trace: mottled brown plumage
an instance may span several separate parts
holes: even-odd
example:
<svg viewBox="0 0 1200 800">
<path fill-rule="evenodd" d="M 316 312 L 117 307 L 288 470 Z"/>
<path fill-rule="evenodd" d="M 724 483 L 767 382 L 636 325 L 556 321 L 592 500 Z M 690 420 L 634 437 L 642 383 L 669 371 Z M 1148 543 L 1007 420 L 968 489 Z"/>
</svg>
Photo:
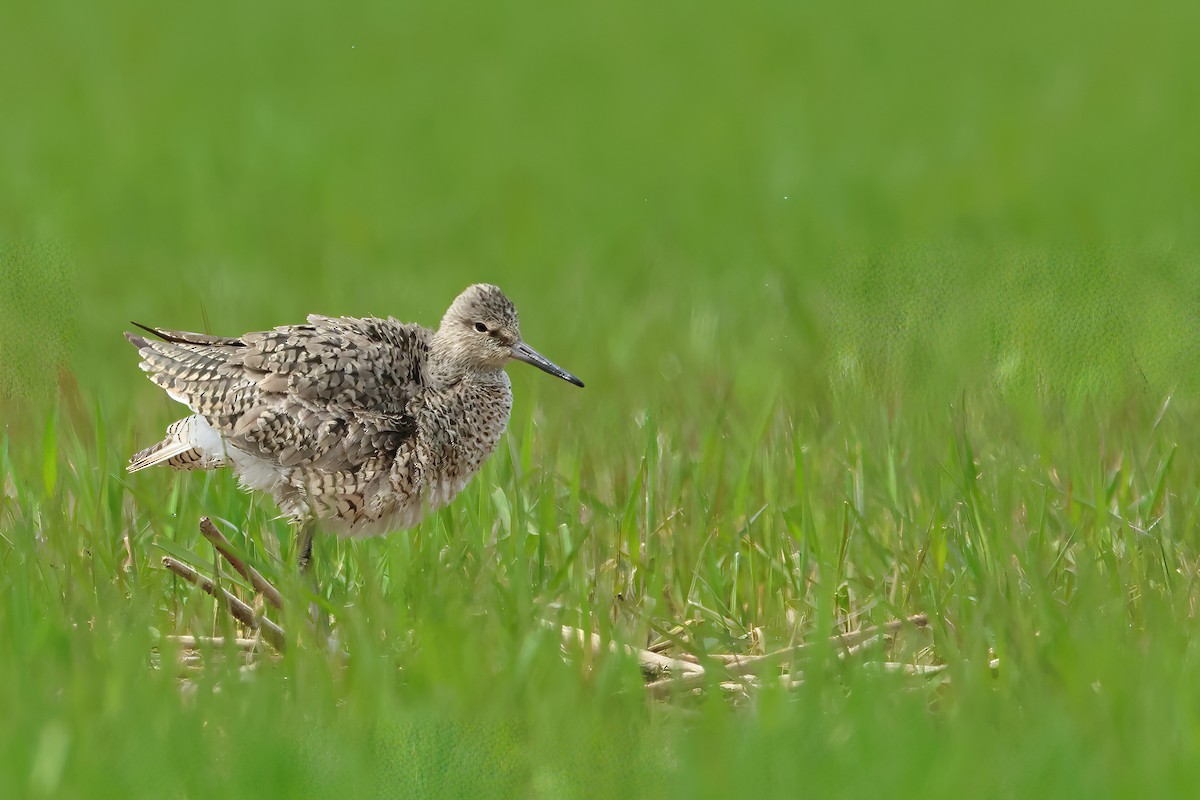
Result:
<svg viewBox="0 0 1200 800">
<path fill-rule="evenodd" d="M 161 341 L 125 334 L 141 355 L 141 368 L 168 394 L 194 412 L 169 426 L 165 439 L 131 458 L 130 472 L 161 463 L 179 469 L 232 467 L 245 487 L 270 492 L 283 513 L 297 522 L 320 521 L 339 533 L 365 537 L 415 525 L 427 511 L 449 503 L 494 450 L 508 421 L 512 389 L 503 368 L 512 359 L 525 361 L 579 386 L 584 384 L 531 349 L 522 341 L 515 307 L 496 286 L 479 284 L 467 288 L 453 303 L 436 331 L 390 319 L 309 316 L 307 323 L 230 338 L 150 329 Z"/>
</svg>

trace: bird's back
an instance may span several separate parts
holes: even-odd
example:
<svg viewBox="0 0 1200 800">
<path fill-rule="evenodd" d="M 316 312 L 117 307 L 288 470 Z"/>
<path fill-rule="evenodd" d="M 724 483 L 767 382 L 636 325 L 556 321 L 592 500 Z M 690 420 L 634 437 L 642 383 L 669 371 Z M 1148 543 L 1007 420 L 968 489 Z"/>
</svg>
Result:
<svg viewBox="0 0 1200 800">
<path fill-rule="evenodd" d="M 179 468 L 233 466 L 250 488 L 271 490 L 286 514 L 340 516 L 348 526 L 369 510 L 394 463 L 414 451 L 418 414 L 429 388 L 425 371 L 431 333 L 427 328 L 390 319 L 309 317 L 308 323 L 228 338 L 172 331 L 156 331 L 162 341 L 127 334 L 142 356 L 142 367 L 156 383 L 195 414 L 174 424 L 163 442 L 136 455 L 129 466 L 132 471 L 161 462 Z"/>
</svg>

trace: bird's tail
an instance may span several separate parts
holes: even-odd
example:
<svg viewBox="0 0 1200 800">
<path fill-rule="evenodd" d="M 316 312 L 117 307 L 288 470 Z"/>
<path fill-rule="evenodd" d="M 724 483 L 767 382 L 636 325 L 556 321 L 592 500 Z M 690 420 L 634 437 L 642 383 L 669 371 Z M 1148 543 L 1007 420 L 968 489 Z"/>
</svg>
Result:
<svg viewBox="0 0 1200 800">
<path fill-rule="evenodd" d="M 219 454 L 220 450 L 211 447 L 203 434 L 212 430 L 208 425 L 198 423 L 196 415 L 175 421 L 167 427 L 165 439 L 133 455 L 126 469 L 131 473 L 162 464 L 181 470 L 216 468 L 225 464 Z"/>
</svg>

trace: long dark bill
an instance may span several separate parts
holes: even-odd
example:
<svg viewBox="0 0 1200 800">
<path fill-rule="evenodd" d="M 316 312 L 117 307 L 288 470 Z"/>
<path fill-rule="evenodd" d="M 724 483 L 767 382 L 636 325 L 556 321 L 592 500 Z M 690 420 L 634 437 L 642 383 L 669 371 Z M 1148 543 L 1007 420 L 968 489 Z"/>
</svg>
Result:
<svg viewBox="0 0 1200 800">
<path fill-rule="evenodd" d="M 522 341 L 512 346 L 512 358 L 530 364 L 544 371 L 579 387 L 584 387 L 584 383 L 577 377 L 558 366 Z"/>
</svg>

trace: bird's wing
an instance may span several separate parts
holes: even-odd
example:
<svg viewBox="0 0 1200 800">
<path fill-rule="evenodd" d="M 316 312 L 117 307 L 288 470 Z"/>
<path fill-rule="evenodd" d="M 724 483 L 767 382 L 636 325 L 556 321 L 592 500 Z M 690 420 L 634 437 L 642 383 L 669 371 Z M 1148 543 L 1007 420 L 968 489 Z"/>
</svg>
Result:
<svg viewBox="0 0 1200 800">
<path fill-rule="evenodd" d="M 283 327 L 233 338 L 207 336 L 185 332 L 152 330 L 162 341 L 126 334 L 142 356 L 142 368 L 173 397 L 206 418 L 231 444 L 280 466 L 316 465 L 330 470 L 347 469 L 396 449 L 416 432 L 412 405 L 421 388 L 431 332 L 421 326 L 374 318 L 334 318 L 310 316 L 307 324 Z"/>
</svg>

